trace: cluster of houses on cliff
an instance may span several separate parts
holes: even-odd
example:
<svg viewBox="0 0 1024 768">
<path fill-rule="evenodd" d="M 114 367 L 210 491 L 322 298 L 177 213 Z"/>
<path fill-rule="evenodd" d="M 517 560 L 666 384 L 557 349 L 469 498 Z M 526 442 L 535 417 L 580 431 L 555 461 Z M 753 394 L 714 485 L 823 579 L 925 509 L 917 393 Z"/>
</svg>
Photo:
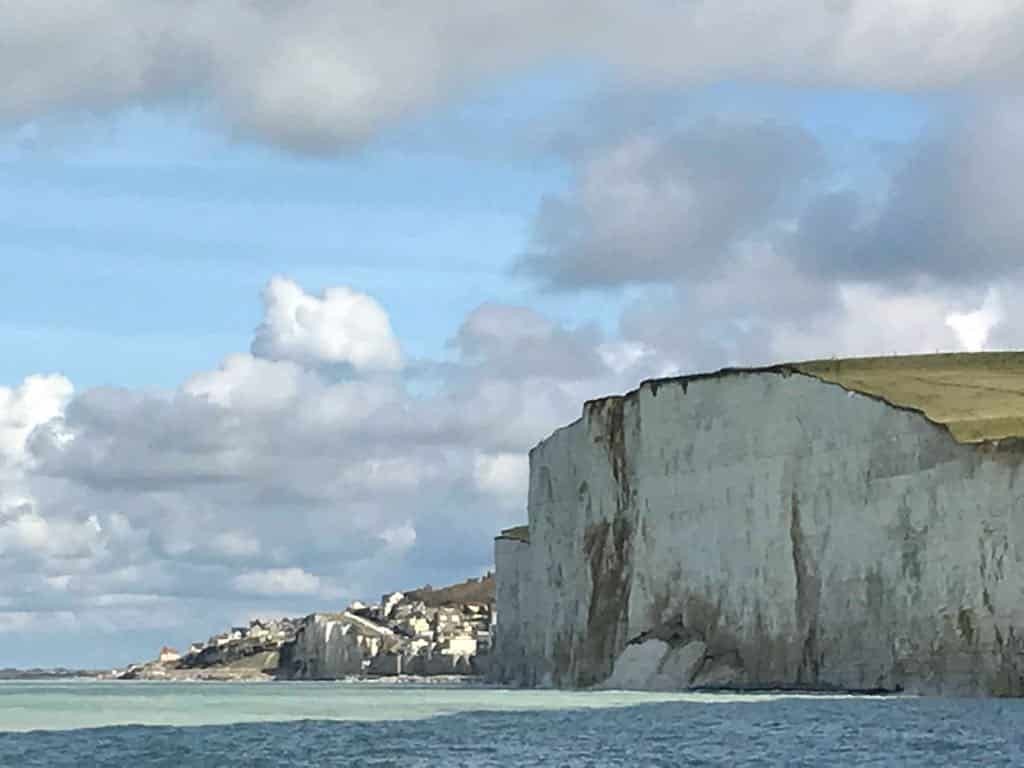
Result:
<svg viewBox="0 0 1024 768">
<path fill-rule="evenodd" d="M 353 603 L 345 611 L 334 614 L 312 614 L 303 618 L 257 619 L 214 636 L 203 642 L 193 642 L 185 653 L 164 646 L 156 660 L 112 672 L 117 679 L 265 678 L 306 679 L 330 679 L 350 676 L 449 675 L 484 675 L 494 636 L 493 575 L 439 590 L 425 588 L 408 593 L 396 592 L 383 595 L 379 604 Z"/>
</svg>

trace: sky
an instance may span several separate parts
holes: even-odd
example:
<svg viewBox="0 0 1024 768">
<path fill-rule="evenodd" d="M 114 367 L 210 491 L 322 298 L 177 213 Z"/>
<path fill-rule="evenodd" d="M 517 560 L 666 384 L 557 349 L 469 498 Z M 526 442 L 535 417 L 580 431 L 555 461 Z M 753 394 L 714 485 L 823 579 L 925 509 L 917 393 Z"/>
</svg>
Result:
<svg viewBox="0 0 1024 768">
<path fill-rule="evenodd" d="M 525 520 L 529 447 L 579 416 L 584 399 L 630 390 L 645 378 L 814 357 L 1017 348 L 1024 346 L 1024 321 L 1014 304 L 1022 281 L 1024 105 L 1016 93 L 1024 57 L 1024 3 L 905 0 L 741 0 L 443 3 L 226 0 L 217 4 L 160 0 L 0 1 L 0 477 L 0 666 L 112 666 L 153 657 L 162 644 L 185 645 L 252 618 L 330 610 L 395 589 L 454 582 L 489 570 L 495 532 Z"/>
</svg>

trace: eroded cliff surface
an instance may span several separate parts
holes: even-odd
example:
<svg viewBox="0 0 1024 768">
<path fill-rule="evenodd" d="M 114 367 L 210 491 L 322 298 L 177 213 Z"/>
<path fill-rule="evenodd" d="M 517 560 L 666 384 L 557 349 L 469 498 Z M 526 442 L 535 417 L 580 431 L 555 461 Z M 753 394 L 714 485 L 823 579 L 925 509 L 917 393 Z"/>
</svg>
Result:
<svg viewBox="0 0 1024 768">
<path fill-rule="evenodd" d="M 582 419 L 558 431 L 531 452 L 528 542 L 499 537 L 497 544 L 497 678 L 507 683 L 661 688 L 782 686 L 800 688 L 1020 695 L 1024 692 L 1024 532 L 1024 448 L 1019 440 L 966 444 L 921 412 L 904 409 L 787 367 L 646 383 L 629 395 L 587 403 Z"/>
</svg>

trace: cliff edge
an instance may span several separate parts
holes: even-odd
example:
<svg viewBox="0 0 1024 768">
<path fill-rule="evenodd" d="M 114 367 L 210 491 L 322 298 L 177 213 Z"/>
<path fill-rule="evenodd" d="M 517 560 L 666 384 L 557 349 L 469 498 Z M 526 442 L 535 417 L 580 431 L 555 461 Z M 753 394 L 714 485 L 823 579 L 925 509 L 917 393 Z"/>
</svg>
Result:
<svg viewBox="0 0 1024 768">
<path fill-rule="evenodd" d="M 495 540 L 497 625 L 493 677 L 503 683 L 570 687 L 687 688 L 783 688 L 1020 696 L 1024 689 L 1024 517 L 1024 356 L 1017 352 L 809 362 L 645 382 L 625 396 L 587 402 L 581 419 L 557 431 L 530 452 L 529 525 Z"/>
</svg>

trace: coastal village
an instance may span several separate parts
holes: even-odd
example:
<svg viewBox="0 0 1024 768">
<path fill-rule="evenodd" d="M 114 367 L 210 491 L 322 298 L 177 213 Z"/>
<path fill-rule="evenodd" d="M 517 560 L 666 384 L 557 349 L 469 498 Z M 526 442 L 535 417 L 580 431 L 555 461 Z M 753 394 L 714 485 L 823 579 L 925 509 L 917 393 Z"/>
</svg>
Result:
<svg viewBox="0 0 1024 768">
<path fill-rule="evenodd" d="M 295 680 L 338 679 L 356 677 L 474 677 L 486 675 L 494 632 L 494 575 L 489 575 L 440 589 L 426 587 L 406 593 L 396 592 L 383 595 L 378 604 L 355 602 L 339 613 L 314 613 L 301 618 L 256 619 L 189 646 L 185 651 L 164 646 L 154 660 L 111 671 L 105 678 L 119 680 L 251 680 L 272 679 Z"/>
</svg>

